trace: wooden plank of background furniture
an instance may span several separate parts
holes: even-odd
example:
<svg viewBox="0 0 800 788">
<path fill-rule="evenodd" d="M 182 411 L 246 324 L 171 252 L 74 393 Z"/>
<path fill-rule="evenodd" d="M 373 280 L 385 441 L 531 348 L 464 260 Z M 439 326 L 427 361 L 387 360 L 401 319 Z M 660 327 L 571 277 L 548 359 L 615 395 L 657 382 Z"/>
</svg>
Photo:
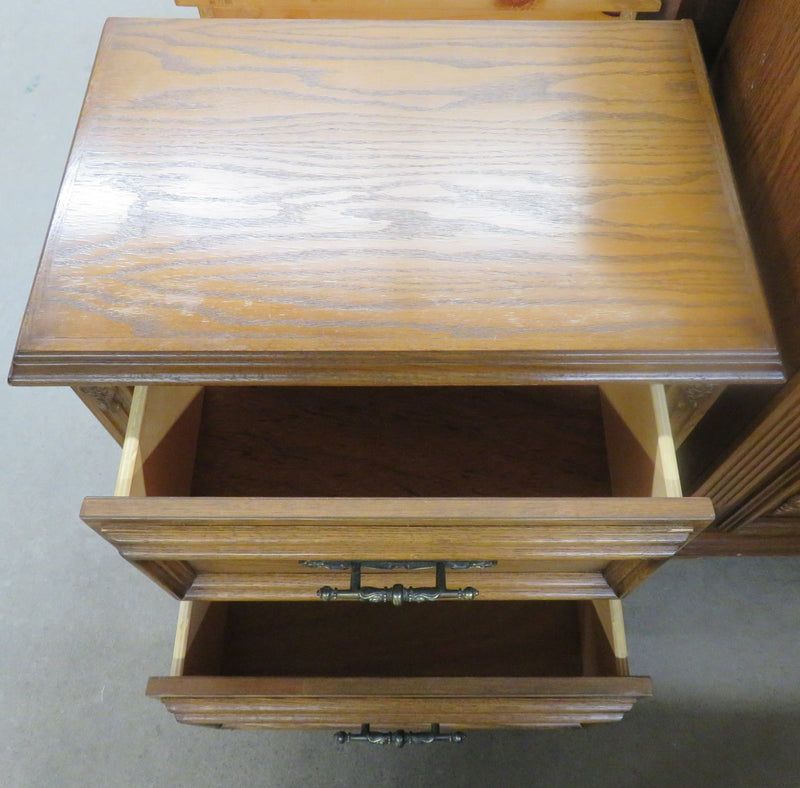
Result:
<svg viewBox="0 0 800 788">
<path fill-rule="evenodd" d="M 638 12 L 658 10 L 662 0 L 372 0 L 174 0 L 177 6 L 197 7 L 201 16 L 212 18 L 320 18 L 383 19 L 531 19 L 593 20 L 614 19 L 609 13 L 630 18 Z"/>
<path fill-rule="evenodd" d="M 743 0 L 735 17 L 712 75 L 721 120 L 787 371 L 795 375 L 773 398 L 698 486 L 695 493 L 711 497 L 718 512 L 717 530 L 740 529 L 770 513 L 778 503 L 796 492 L 800 460 L 800 324 L 797 318 L 800 295 L 800 87 L 800 4 L 777 0 Z M 722 540 L 714 531 L 703 536 L 688 552 L 703 550 L 704 541 L 720 552 L 726 543 L 735 554 L 775 551 L 782 542 L 790 553 L 795 549 L 785 527 L 780 539 L 764 528 L 765 545 L 760 546 L 757 527 L 733 540 Z M 725 412 L 735 412 L 739 399 L 734 392 L 719 404 L 727 409 L 716 415 L 717 421 L 724 421 Z M 727 419 L 728 431 L 737 427 L 736 419 Z"/>
<path fill-rule="evenodd" d="M 791 372 L 800 370 L 800 321 L 797 316 L 800 298 L 800 132 L 800 3 L 777 0 L 744 0 L 729 30 L 728 37 L 713 71 L 713 83 L 722 125 L 739 187 L 743 206 L 785 363 Z"/>
</svg>

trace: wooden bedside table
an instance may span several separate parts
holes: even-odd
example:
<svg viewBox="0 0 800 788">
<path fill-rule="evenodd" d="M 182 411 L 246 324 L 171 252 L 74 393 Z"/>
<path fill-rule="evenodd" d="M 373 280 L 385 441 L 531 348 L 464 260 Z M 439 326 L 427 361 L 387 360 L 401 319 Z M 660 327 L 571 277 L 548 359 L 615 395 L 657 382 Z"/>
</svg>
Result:
<svg viewBox="0 0 800 788">
<path fill-rule="evenodd" d="M 782 372 L 693 33 L 689 24 L 414 23 L 112 20 L 105 31 L 13 362 L 12 383 L 72 385 L 124 446 L 115 498 L 86 498 L 81 516 L 133 563 L 183 602 L 171 678 L 152 679 L 148 688 L 185 722 L 240 727 L 441 726 L 442 736 L 467 727 L 550 727 L 616 719 L 650 688 L 646 679 L 628 677 L 620 599 L 713 519 L 708 500 L 682 497 L 663 383 L 779 382 Z M 398 607 L 342 601 L 354 597 L 394 600 Z"/>
</svg>

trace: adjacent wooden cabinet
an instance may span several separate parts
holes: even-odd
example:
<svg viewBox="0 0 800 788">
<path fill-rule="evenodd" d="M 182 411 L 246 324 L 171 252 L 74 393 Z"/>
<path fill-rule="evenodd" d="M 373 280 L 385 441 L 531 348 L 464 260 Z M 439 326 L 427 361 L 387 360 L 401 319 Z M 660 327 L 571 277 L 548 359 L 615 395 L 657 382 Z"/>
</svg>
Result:
<svg viewBox="0 0 800 788">
<path fill-rule="evenodd" d="M 772 0 L 742 0 L 712 73 L 714 90 L 727 143 L 789 380 L 783 387 L 750 387 L 730 389 L 716 404 L 683 449 L 681 459 L 689 489 L 714 500 L 718 521 L 690 551 L 697 555 L 797 555 L 800 551 L 800 368 L 800 322 L 797 317 L 800 300 L 800 204 L 796 198 L 800 187 L 800 137 L 797 133 L 797 108 L 800 104 L 800 5 Z"/>
<path fill-rule="evenodd" d="M 694 34 L 684 23 L 393 22 L 269 20 L 111 20 L 105 30 L 13 363 L 11 383 L 71 385 L 123 446 L 115 496 L 86 498 L 80 516 L 126 559 L 182 602 L 171 676 L 152 679 L 147 689 L 184 722 L 229 727 L 322 727 L 363 732 L 433 726 L 417 739 L 458 738 L 461 728 L 570 726 L 617 719 L 650 689 L 649 679 L 629 676 L 621 600 L 715 518 L 708 498 L 683 496 L 666 386 L 776 385 L 783 372 Z M 687 436 L 698 417 L 681 418 Z"/>
</svg>

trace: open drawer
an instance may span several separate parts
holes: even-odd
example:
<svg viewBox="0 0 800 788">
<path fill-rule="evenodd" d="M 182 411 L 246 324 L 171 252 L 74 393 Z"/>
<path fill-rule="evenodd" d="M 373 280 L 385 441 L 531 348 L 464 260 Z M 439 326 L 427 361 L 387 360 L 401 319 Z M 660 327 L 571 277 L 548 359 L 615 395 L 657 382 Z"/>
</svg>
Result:
<svg viewBox="0 0 800 788">
<path fill-rule="evenodd" d="M 447 562 L 448 583 L 478 590 L 478 600 L 579 599 L 623 596 L 714 518 L 707 499 L 682 498 L 663 387 L 643 384 L 609 386 L 340 388 L 284 387 L 140 387 L 135 390 L 115 497 L 85 499 L 81 517 L 128 559 L 181 600 L 313 600 L 327 589 L 441 588 L 436 562 Z"/>
<path fill-rule="evenodd" d="M 639 698 L 652 694 L 648 678 L 629 677 L 620 600 L 566 601 L 487 602 L 480 605 L 445 604 L 429 606 L 327 605 L 320 602 L 184 602 L 181 609 L 171 677 L 150 678 L 147 694 L 160 699 L 180 722 L 236 728 L 330 728 L 356 732 L 369 723 L 372 737 L 380 738 L 381 729 L 425 730 L 436 724 L 444 735 L 467 728 L 562 727 L 618 720 Z"/>
</svg>

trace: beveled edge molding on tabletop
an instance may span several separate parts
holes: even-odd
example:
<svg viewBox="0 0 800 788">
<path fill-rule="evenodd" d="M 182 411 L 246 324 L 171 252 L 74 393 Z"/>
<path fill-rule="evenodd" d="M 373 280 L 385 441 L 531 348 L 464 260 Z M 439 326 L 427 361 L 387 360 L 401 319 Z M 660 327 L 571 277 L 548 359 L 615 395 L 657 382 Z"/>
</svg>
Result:
<svg viewBox="0 0 800 788">
<path fill-rule="evenodd" d="M 11 385 L 118 385 L 176 383 L 216 385 L 220 384 L 385 385 L 493 385 L 555 383 L 595 383 L 608 381 L 750 383 L 779 383 L 785 380 L 778 352 L 767 348 L 760 352 L 641 352 L 443 351 L 265 352 L 109 353 L 83 353 L 79 354 L 16 352 L 9 377 Z"/>
</svg>

